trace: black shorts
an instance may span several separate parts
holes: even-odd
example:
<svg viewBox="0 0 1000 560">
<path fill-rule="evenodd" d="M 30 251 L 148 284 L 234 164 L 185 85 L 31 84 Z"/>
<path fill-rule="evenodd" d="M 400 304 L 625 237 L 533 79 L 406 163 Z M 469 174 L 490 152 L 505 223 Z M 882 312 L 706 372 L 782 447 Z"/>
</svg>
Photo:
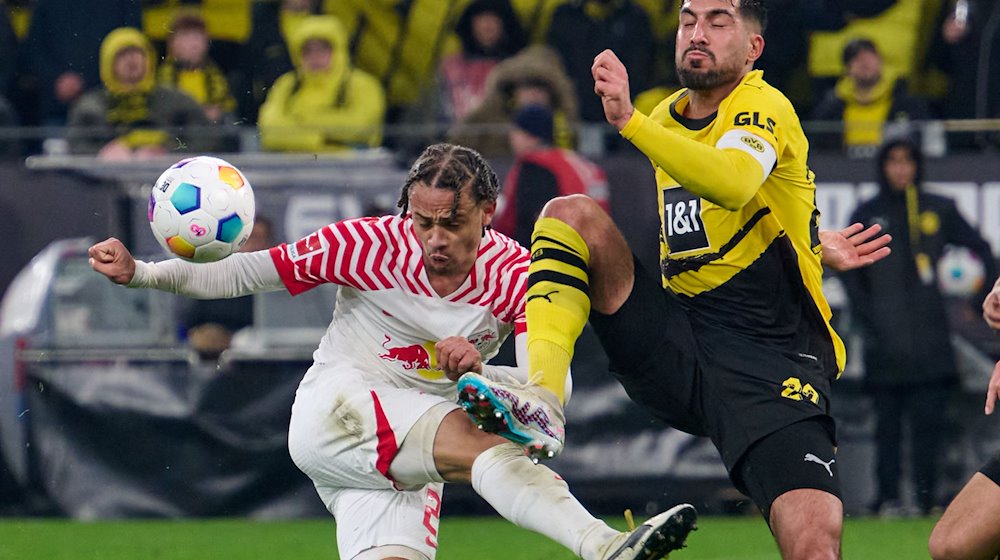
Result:
<svg viewBox="0 0 1000 560">
<path fill-rule="evenodd" d="M 731 474 L 731 479 L 736 487 L 753 500 L 769 523 L 771 506 L 777 497 L 791 490 L 808 488 L 821 490 L 841 498 L 833 426 L 828 417 L 816 416 L 779 429 L 752 444 Z"/>
<path fill-rule="evenodd" d="M 980 470 L 981 473 L 991 479 L 996 484 L 1000 485 L 1000 452 L 997 452 Z"/>
<path fill-rule="evenodd" d="M 829 372 L 817 359 L 793 351 L 777 349 L 720 328 L 699 323 L 696 328 L 675 296 L 662 288 L 658 277 L 648 273 L 636 259 L 635 284 L 626 303 L 613 315 L 590 314 L 591 323 L 609 358 L 611 372 L 621 382 L 631 399 L 674 428 L 693 434 L 711 437 L 732 477 L 735 465 L 753 443 L 781 428 L 811 417 L 822 417 L 833 427 L 833 421 L 829 414 Z"/>
</svg>

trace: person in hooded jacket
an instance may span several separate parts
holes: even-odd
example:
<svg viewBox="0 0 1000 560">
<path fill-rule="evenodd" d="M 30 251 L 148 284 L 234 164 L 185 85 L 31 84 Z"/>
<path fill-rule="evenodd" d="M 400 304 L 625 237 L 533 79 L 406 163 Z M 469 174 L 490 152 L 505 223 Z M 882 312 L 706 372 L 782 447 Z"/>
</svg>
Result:
<svg viewBox="0 0 1000 560">
<path fill-rule="evenodd" d="M 815 134 L 810 137 L 811 144 L 826 148 L 840 147 L 851 157 L 871 157 L 882 143 L 887 125 L 895 125 L 909 131 L 911 121 L 920 121 L 928 116 L 927 106 L 924 100 L 909 93 L 906 81 L 898 76 L 883 64 L 883 59 L 874 42 L 865 38 L 851 40 L 845 47 L 842 53 L 845 75 L 824 95 L 813 111 L 811 119 L 821 121 L 841 121 L 844 127 L 841 134 Z"/>
<path fill-rule="evenodd" d="M 269 151 L 333 152 L 354 148 L 380 146 L 386 108 L 385 92 L 376 78 L 352 65 L 349 59 L 347 35 L 338 19 L 332 15 L 306 16 L 289 38 L 289 52 L 296 69 L 282 75 L 272 86 L 260 110 L 258 123 L 262 148 Z"/>
<path fill-rule="evenodd" d="M 100 73 L 103 86 L 87 92 L 72 106 L 68 118 L 67 140 L 70 152 L 76 154 L 96 154 L 98 158 L 109 160 L 139 159 L 160 156 L 172 151 L 185 152 L 204 152 L 212 149 L 217 136 L 205 132 L 209 122 L 197 102 L 185 93 L 156 84 L 156 53 L 147 38 L 137 28 L 121 27 L 108 34 L 100 47 Z"/>
<path fill-rule="evenodd" d="M 878 496 L 872 508 L 885 516 L 909 513 L 900 496 L 902 432 L 905 417 L 909 424 L 911 463 L 917 505 L 924 515 L 937 505 L 936 476 L 947 400 L 958 379 L 944 298 L 938 284 L 937 265 L 947 246 L 966 246 L 984 263 L 986 279 L 996 277 L 996 266 L 988 242 L 962 217 L 952 199 L 926 192 L 923 183 L 923 160 L 919 149 L 911 140 L 899 139 L 888 142 L 877 154 L 880 193 L 857 208 L 850 219 L 879 225 L 896 240 L 891 254 L 878 265 L 842 274 L 850 301 L 853 319 L 864 340 L 865 387 L 875 403 Z M 987 284 L 975 302 L 981 302 L 991 286 Z"/>
<path fill-rule="evenodd" d="M 572 148 L 575 144 L 573 133 L 579 122 L 576 96 L 573 84 L 563 68 L 557 52 L 545 45 L 530 45 L 515 55 L 500 62 L 488 76 L 485 96 L 480 104 L 452 126 L 447 133 L 448 142 L 472 148 L 488 158 L 509 157 L 513 155 L 508 138 L 508 128 L 512 115 L 518 108 L 532 104 L 544 105 L 552 111 L 554 122 L 554 145 L 564 148 Z"/>
</svg>

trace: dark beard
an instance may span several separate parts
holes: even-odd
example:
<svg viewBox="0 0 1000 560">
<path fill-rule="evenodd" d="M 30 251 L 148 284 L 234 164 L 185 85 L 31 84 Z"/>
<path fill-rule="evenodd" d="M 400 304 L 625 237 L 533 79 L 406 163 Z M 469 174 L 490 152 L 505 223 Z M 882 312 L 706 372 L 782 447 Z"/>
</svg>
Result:
<svg viewBox="0 0 1000 560">
<path fill-rule="evenodd" d="M 681 66 L 677 66 L 677 74 L 681 85 L 689 89 L 698 91 L 703 90 L 711 90 L 734 80 L 734 73 L 725 69 L 719 69 L 704 71 L 699 71 Z"/>
</svg>

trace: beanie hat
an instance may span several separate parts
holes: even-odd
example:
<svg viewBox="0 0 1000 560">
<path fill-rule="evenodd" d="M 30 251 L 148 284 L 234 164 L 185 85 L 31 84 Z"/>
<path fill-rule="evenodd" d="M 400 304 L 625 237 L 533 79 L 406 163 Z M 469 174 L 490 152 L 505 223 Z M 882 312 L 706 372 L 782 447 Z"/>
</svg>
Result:
<svg viewBox="0 0 1000 560">
<path fill-rule="evenodd" d="M 553 116 L 551 111 L 547 107 L 537 104 L 530 104 L 516 109 L 512 117 L 512 121 L 516 126 L 529 134 L 542 140 L 548 144 L 552 144 L 554 140 L 553 121 Z"/>
</svg>

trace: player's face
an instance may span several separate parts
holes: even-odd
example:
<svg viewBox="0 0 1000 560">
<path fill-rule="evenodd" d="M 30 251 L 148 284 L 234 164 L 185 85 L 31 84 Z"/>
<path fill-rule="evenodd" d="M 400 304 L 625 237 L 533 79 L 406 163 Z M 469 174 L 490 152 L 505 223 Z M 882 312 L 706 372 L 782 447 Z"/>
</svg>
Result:
<svg viewBox="0 0 1000 560">
<path fill-rule="evenodd" d="M 894 190 L 902 191 L 908 186 L 915 182 L 917 170 L 917 165 L 910 150 L 906 147 L 902 146 L 897 146 L 889 151 L 884 166 L 885 175 L 890 187 Z"/>
<path fill-rule="evenodd" d="M 461 190 L 458 207 L 454 207 L 456 191 L 429 187 L 422 183 L 417 183 L 411 186 L 409 204 L 414 230 L 423 247 L 424 265 L 429 275 L 465 275 L 471 270 L 476 259 L 485 226 L 491 222 L 495 209 L 495 202 L 487 202 L 478 206 L 474 203 L 468 185 Z"/>
<path fill-rule="evenodd" d="M 743 20 L 736 5 L 736 0 L 686 0 L 682 5 L 676 43 L 675 59 L 678 76 L 682 85 L 694 90 L 710 90 L 739 80 L 760 55 L 763 47 L 763 40 L 755 23 Z"/>
</svg>

